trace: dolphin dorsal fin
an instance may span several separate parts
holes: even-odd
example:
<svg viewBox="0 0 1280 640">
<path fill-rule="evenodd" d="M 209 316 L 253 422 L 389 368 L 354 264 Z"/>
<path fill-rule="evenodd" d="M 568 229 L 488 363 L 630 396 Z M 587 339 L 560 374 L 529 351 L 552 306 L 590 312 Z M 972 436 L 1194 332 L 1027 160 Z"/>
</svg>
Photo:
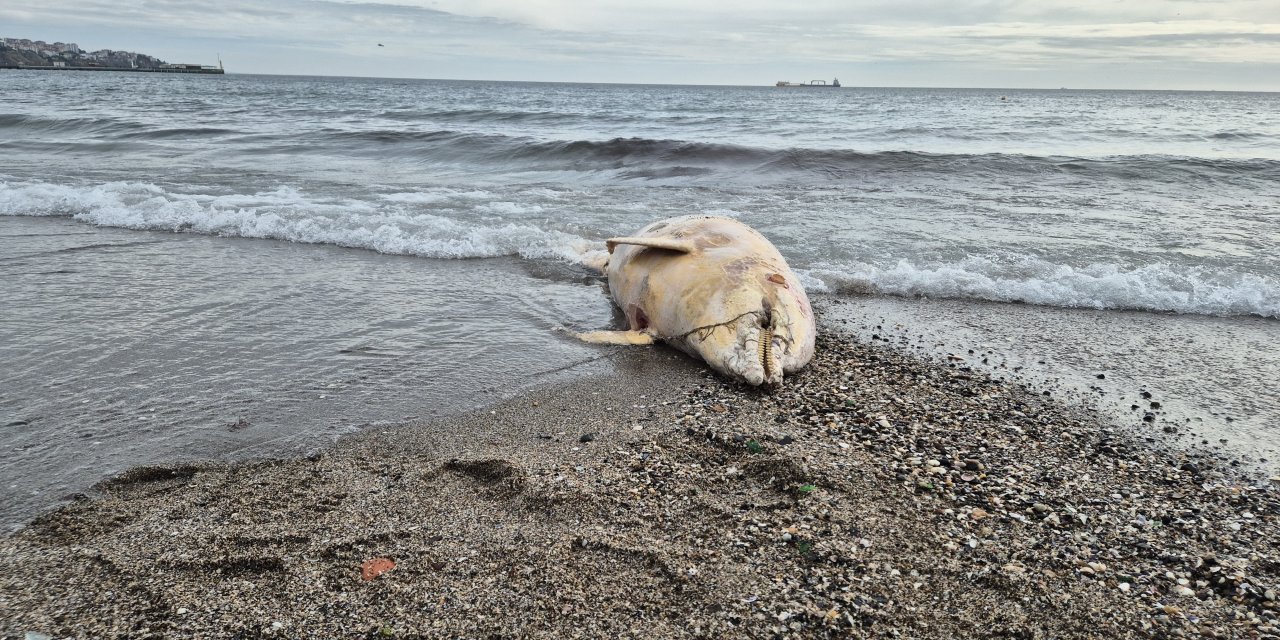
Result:
<svg viewBox="0 0 1280 640">
<path fill-rule="evenodd" d="M 619 237 L 606 240 L 607 249 L 611 255 L 618 244 L 636 245 L 685 253 L 694 253 L 697 248 L 693 241 L 685 239 L 679 239 L 655 237 Z"/>
</svg>

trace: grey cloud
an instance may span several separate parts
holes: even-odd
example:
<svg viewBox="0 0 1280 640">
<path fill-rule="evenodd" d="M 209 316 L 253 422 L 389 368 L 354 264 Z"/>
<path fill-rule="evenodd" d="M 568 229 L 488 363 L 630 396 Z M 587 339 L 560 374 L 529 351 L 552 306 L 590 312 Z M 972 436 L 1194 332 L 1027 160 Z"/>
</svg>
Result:
<svg viewBox="0 0 1280 640">
<path fill-rule="evenodd" d="M 524 79 L 702 82 L 771 82 L 784 69 L 825 69 L 870 77 L 894 69 L 886 82 L 905 77 L 916 83 L 949 84 L 956 82 L 955 68 L 984 70 L 969 76 L 983 81 L 1007 72 L 1011 78 L 1031 66 L 1057 69 L 1067 77 L 1090 77 L 1089 65 L 1108 64 L 1121 55 L 1133 63 L 1126 77 L 1145 82 L 1161 73 L 1161 61 L 1230 62 L 1234 69 L 1258 69 L 1256 85 L 1280 90 L 1280 4 L 1272 0 L 1193 2 L 1186 0 L 1073 0 L 974 0 L 939 3 L 932 0 L 807 0 L 801 3 L 766 0 L 740 0 L 727 10 L 724 3 L 704 0 L 657 0 L 644 4 L 623 0 L 598 0 L 588 5 L 576 0 L 438 0 L 399 0 L 395 3 L 318 0 L 224 0 L 215 7 L 173 0 L 50 0 L 33 9 L 0 8 L 0 21 L 7 29 L 34 28 L 40 33 L 0 33 L 9 36 L 66 39 L 58 30 L 101 34 L 111 42 L 79 42 L 87 48 L 130 48 L 163 56 L 198 59 L 212 47 L 236 61 L 239 70 L 302 73 L 383 74 Z M 172 48 L 174 54 L 149 49 L 147 38 Z"/>
</svg>

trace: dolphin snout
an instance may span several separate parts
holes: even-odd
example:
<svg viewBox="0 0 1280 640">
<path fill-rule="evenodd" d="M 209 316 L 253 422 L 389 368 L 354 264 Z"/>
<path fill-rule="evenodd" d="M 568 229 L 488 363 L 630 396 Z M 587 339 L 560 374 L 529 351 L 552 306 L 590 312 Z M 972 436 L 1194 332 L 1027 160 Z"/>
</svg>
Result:
<svg viewBox="0 0 1280 640">
<path fill-rule="evenodd" d="M 777 338 L 771 325 L 772 320 L 766 312 L 758 321 L 741 323 L 739 334 L 739 342 L 735 347 L 736 354 L 727 363 L 733 375 L 754 386 L 773 386 L 781 384 L 783 371 L 780 358 L 781 354 Z"/>
</svg>

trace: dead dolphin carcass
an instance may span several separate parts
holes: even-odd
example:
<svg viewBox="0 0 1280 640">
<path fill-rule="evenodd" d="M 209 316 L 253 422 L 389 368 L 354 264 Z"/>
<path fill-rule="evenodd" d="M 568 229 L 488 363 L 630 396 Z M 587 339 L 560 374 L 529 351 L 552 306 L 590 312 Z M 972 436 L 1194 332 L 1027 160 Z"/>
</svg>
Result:
<svg viewBox="0 0 1280 640">
<path fill-rule="evenodd" d="M 685 216 L 654 222 L 631 236 L 608 239 L 609 258 L 602 266 L 614 301 L 625 312 L 630 330 L 586 332 L 578 336 L 589 342 L 615 344 L 650 344 L 658 339 L 699 358 L 725 376 L 754 385 L 778 385 L 785 374 L 802 369 L 812 358 L 816 333 L 814 317 L 805 290 L 774 245 L 756 230 L 734 219 L 717 216 Z"/>
</svg>

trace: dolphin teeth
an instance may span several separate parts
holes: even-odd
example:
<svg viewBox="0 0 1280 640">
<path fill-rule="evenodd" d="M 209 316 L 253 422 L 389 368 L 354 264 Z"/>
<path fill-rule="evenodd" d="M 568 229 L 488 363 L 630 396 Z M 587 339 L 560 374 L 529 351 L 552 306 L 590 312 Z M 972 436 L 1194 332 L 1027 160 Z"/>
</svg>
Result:
<svg viewBox="0 0 1280 640">
<path fill-rule="evenodd" d="M 758 355 L 764 371 L 765 379 L 772 377 L 772 344 L 773 332 L 769 327 L 761 328 L 758 341 Z"/>
</svg>

